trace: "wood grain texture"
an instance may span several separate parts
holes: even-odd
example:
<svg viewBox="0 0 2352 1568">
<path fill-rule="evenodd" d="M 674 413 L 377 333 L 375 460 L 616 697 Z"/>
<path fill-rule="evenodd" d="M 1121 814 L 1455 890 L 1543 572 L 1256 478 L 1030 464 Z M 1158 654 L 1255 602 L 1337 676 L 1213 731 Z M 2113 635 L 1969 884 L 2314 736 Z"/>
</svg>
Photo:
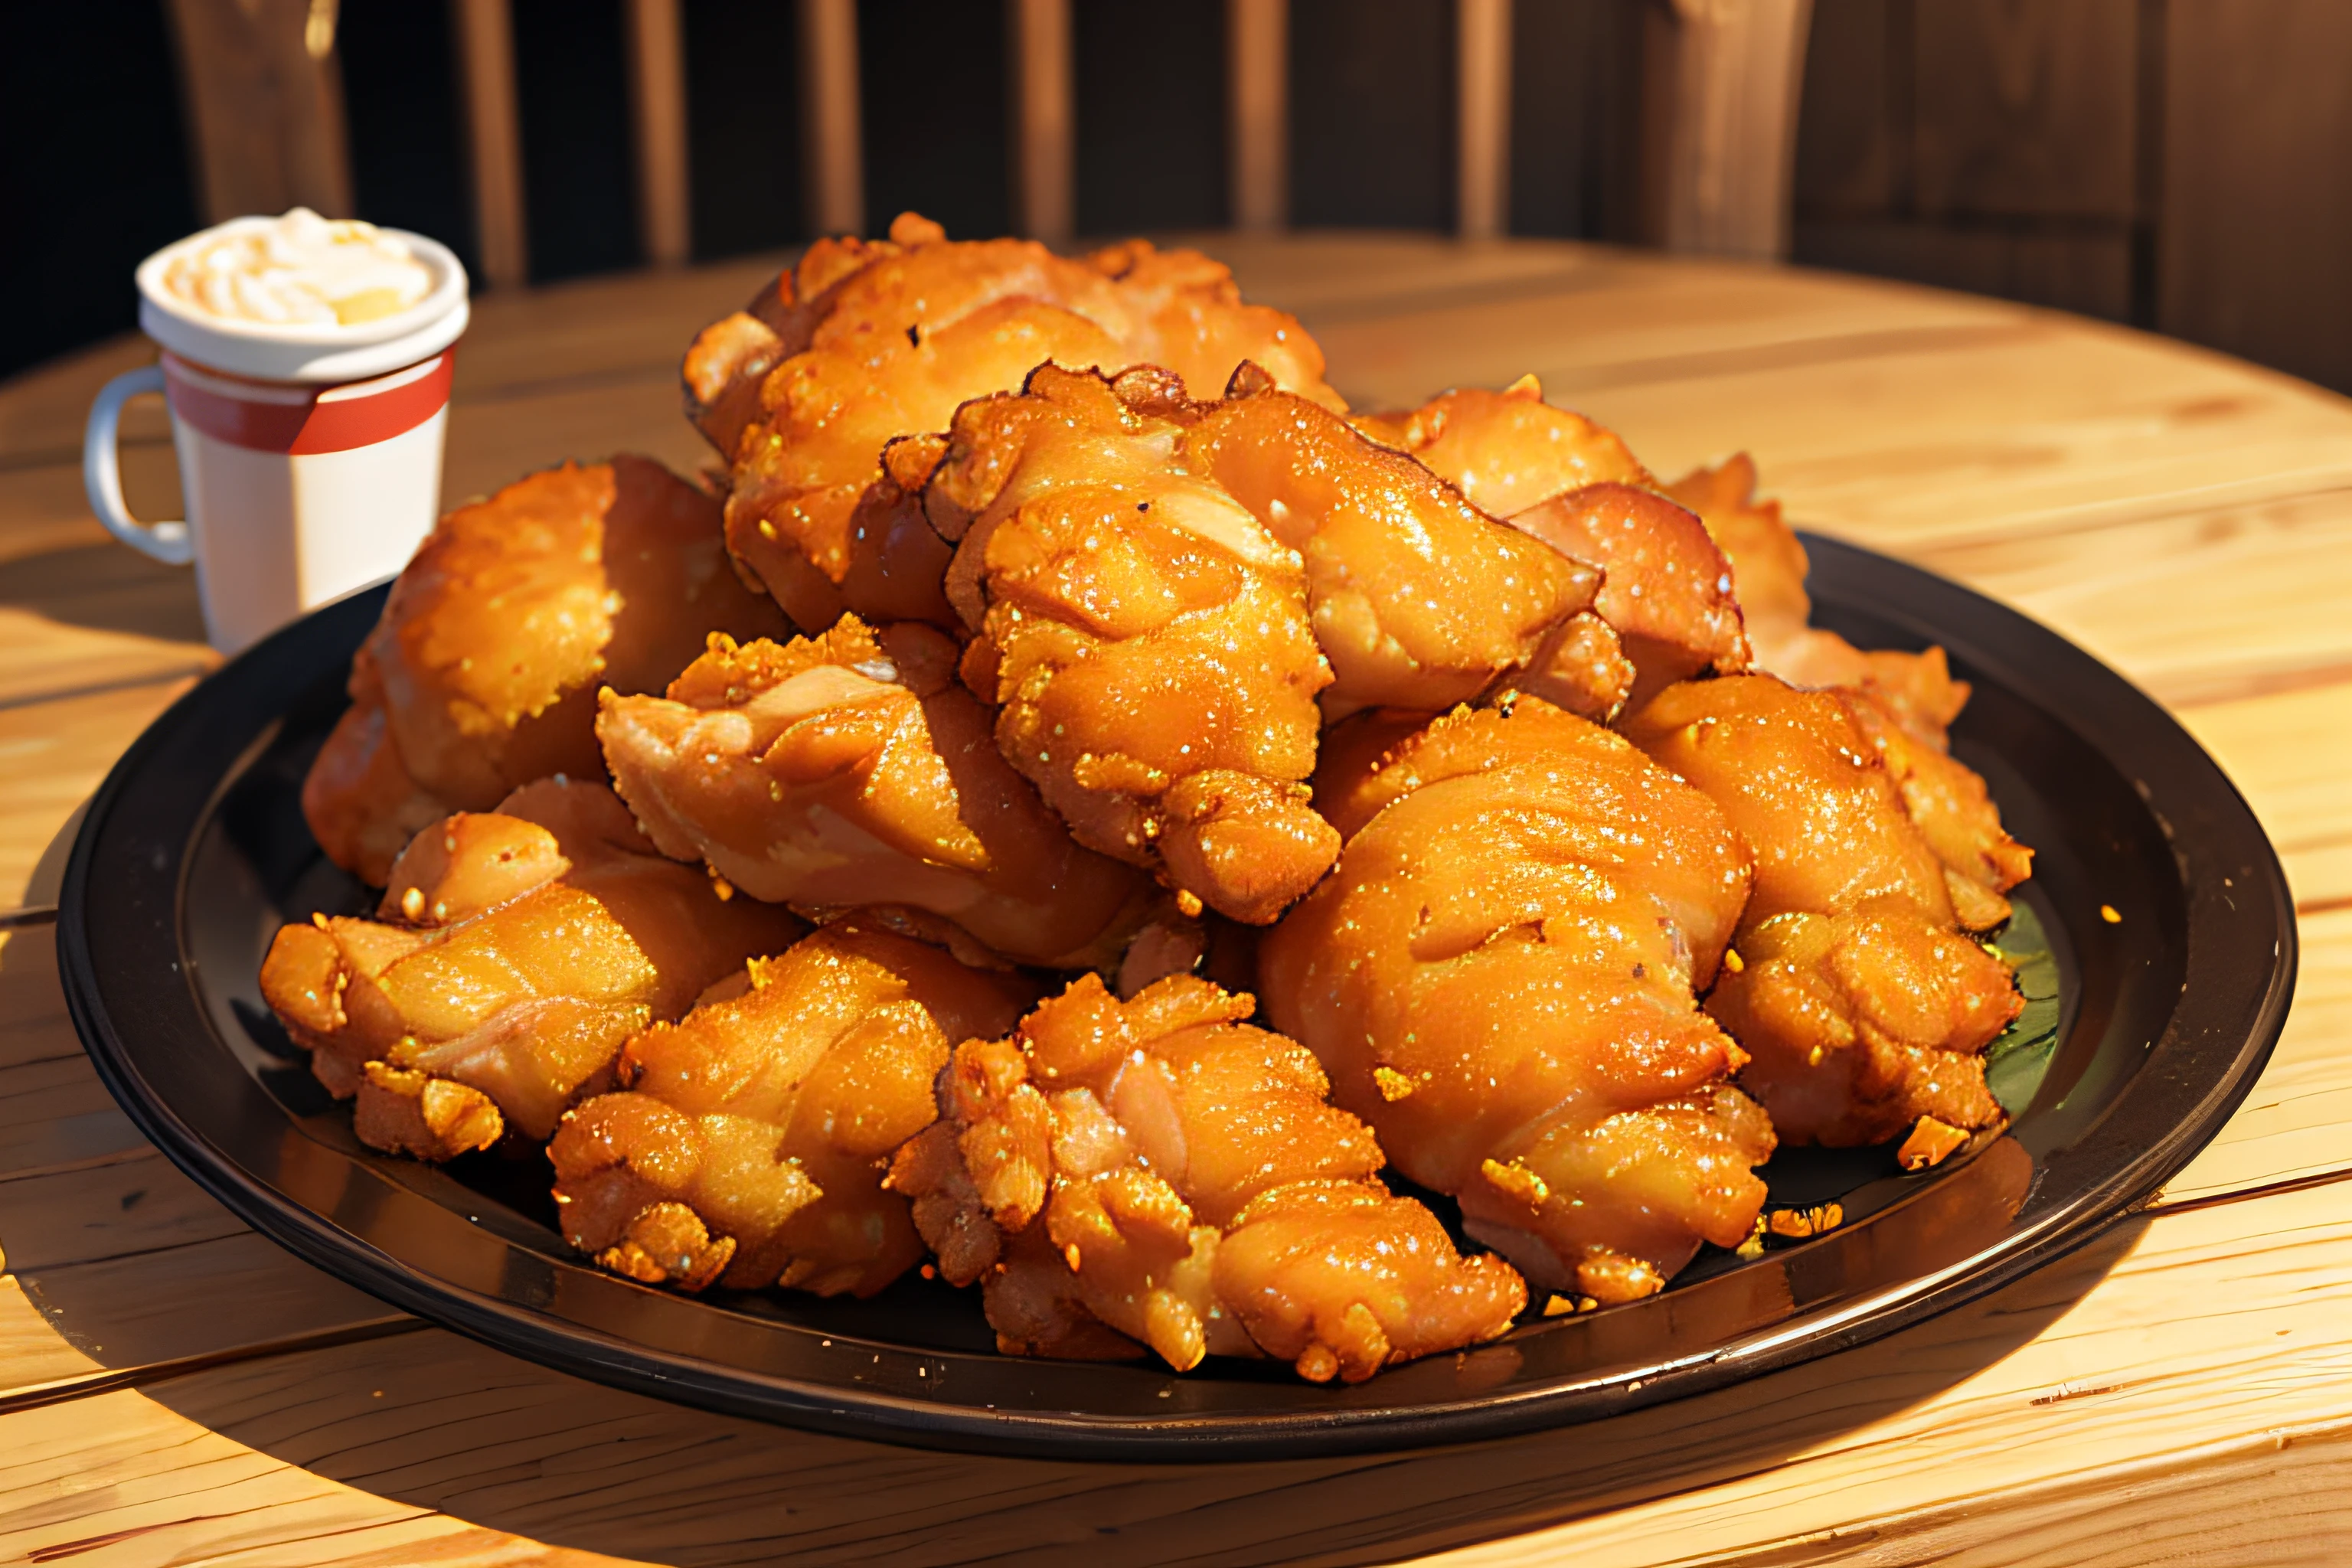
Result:
<svg viewBox="0 0 2352 1568">
<path fill-rule="evenodd" d="M 2143 18 L 2162 11 L 2134 0 L 2084 0 L 2057 6 L 2011 0 L 1819 0 L 1811 33 L 1797 156 L 1794 254 L 1808 263 L 1912 279 L 2122 320 L 2145 320 L 2151 310 L 2152 220 L 2161 184 L 2161 104 L 2143 104 L 2161 93 L 2163 38 L 2142 35 Z"/>
<path fill-rule="evenodd" d="M 648 261 L 657 266 L 677 266 L 689 258 L 691 219 L 686 77 L 680 0 L 627 0 L 626 17 L 631 100 L 636 159 L 638 218 L 642 248 Z"/>
<path fill-rule="evenodd" d="M 54 932 L 37 928 L 0 934 L 0 1407 L 27 1388 L 58 1380 L 331 1332 L 395 1316 L 383 1304 L 322 1274 L 249 1230 L 146 1143 L 100 1083 L 73 1031 L 57 985 Z M 153 1288 L 159 1268 L 168 1272 L 170 1289 Z"/>
<path fill-rule="evenodd" d="M 2165 330 L 2282 366 L 2336 386 L 2352 386 L 2352 305 L 2342 284 L 2352 252 L 2352 188 L 2316 171 L 2341 168 L 2352 154 L 2352 99 L 2343 91 L 2343 61 L 2352 55 L 2352 9 L 2327 0 L 2169 0 L 2168 73 L 2165 95 L 2166 156 L 2159 320 Z"/>
<path fill-rule="evenodd" d="M 1076 134 L 1073 79 L 1073 40 L 1070 0 L 1007 0 L 1008 50 L 1013 114 L 1012 190 L 1016 230 L 1056 248 L 1067 246 L 1074 231 L 1076 198 Z"/>
<path fill-rule="evenodd" d="M 1457 231 L 1466 239 L 1493 239 L 1508 232 L 1509 219 L 1513 9 L 1511 0 L 1458 0 L 1456 8 Z"/>
<path fill-rule="evenodd" d="M 2301 910 L 2305 963 L 2285 1038 L 2242 1110 L 2147 1215 L 2006 1290 L 1882 1342 L 1752 1384 L 1591 1427 L 1436 1453 L 1250 1467 L 1058 1467 L 874 1447 L 721 1419 L 610 1392 L 427 1330 L 317 1349 L 334 1336 L 409 1326 L 241 1226 L 142 1142 L 81 1058 L 57 992 L 48 931 L 0 942 L 0 1561 L 551 1563 L 614 1561 L 1375 1562 L 1451 1549 L 1465 1562 L 2032 1564 L 2345 1561 L 2352 1545 L 2339 1495 L 2352 1453 L 2352 822 L 2341 787 L 2352 758 L 2352 405 L 2286 378 L 2128 332 L 1916 288 L 1554 245 L 1318 236 L 1213 240 L 1252 293 L 1298 310 L 1360 403 L 1405 403 L 1451 381 L 1498 384 L 1534 368 L 1552 395 L 1616 425 L 1664 472 L 1747 445 L 1797 519 L 1927 562 L 2054 624 L 2167 700 L 2236 780 L 2280 847 Z M 124 342 L 0 389 L 0 891 L 56 886 L 58 831 L 128 741 L 205 658 L 185 636 L 194 584 L 99 542 L 79 504 L 75 437 L 89 390 L 142 351 Z M 448 486 L 459 497 L 561 458 L 644 448 L 687 470 L 709 458 L 677 415 L 676 356 L 692 330 L 745 300 L 776 265 L 761 260 L 486 297 L 460 358 Z M 170 462 L 157 425 L 132 456 Z"/>
<path fill-rule="evenodd" d="M 2128 222 L 2135 211 L 2137 0 L 2077 0 L 2058 6 L 2030 0 L 1916 0 L 1916 205 L 1924 217 L 2056 216 Z"/>
<path fill-rule="evenodd" d="M 177 50 L 207 220 L 215 223 L 248 214 L 276 214 L 300 204 L 332 217 L 353 216 L 353 199 L 335 37 L 335 7 L 310 0 L 171 0 L 166 8 Z"/>
<path fill-rule="evenodd" d="M 2134 306 L 2133 237 L 2126 227 L 2056 226 L 2059 232 L 2034 232 L 2030 228 L 1997 224 L 1957 227 L 1908 219 L 1801 217 L 1794 229 L 1793 256 L 1809 265 L 1902 279 L 2119 321 L 2129 319 Z"/>
<path fill-rule="evenodd" d="M 1233 225 L 1240 230 L 1263 233 L 1282 229 L 1288 218 L 1288 9 L 1286 0 L 1226 0 L 1228 197 Z"/>
<path fill-rule="evenodd" d="M 131 740 L 194 682 L 185 678 L 91 691 L 87 695 L 0 709 L 0 909 L 35 900 L 26 897 L 46 858 L 55 861 L 51 847 L 60 831 L 102 780 Z"/>
<path fill-rule="evenodd" d="M 1812 0 L 1673 0 L 1671 25 L 1652 35 L 1664 55 L 1653 79 L 1665 89 L 1665 105 L 1656 125 L 1664 145 L 1644 162 L 1657 172 L 1657 237 L 1669 250 L 1764 258 L 1788 255 L 1799 99 Z"/>
<path fill-rule="evenodd" d="M 561 1546 L 674 1563 L 1367 1563 L 1454 1548 L 1464 1561 L 1615 1565 L 1738 1561 L 1760 1541 L 1918 1532 L 1940 1516 L 1976 1517 L 2013 1498 L 2077 1540 L 2127 1473 L 2152 1489 L 2220 1462 L 2341 1440 L 2352 1428 L 2339 1323 L 2352 1302 L 2352 1183 L 2252 1205 L 2137 1220 L 2009 1289 L 1848 1355 L 1594 1426 L 1425 1453 L 1251 1465 L 1094 1466 L 901 1451 L 687 1412 L 520 1363 L 437 1332 L 247 1363 L 112 1395 L 0 1416 L 0 1472 L 1 1549 L 26 1550 L 165 1520 L 168 1503 L 224 1489 L 241 1500 L 234 1528 L 205 1519 L 181 1525 L 209 1548 L 298 1553 L 327 1519 L 348 1530 L 388 1528 L 434 1512 Z M 50 1505 L 33 1500 L 60 1473 L 82 1477 L 87 1490 Z M 2063 1563 L 2071 1557 L 2022 1553 L 1987 1561 Z"/>
<path fill-rule="evenodd" d="M 2222 1131 L 2164 1190 L 2163 1204 L 2194 1202 L 2344 1172 L 2352 1163 L 2344 1130 L 2352 1123 L 2352 1074 L 2347 1071 L 2347 1045 L 2352 1043 L 2352 907 L 2302 915 L 2298 923 L 2302 950 L 2292 1013 L 2273 1058 L 2240 1109 Z"/>
<path fill-rule="evenodd" d="M 821 235 L 856 234 L 865 228 L 864 161 L 859 95 L 859 47 L 856 0 L 797 0 L 803 178 L 808 231 Z"/>
<path fill-rule="evenodd" d="M 1815 0 L 1805 60 L 1792 194 L 1795 220 L 1801 225 L 1825 216 L 1885 218 L 1898 200 L 1897 180 L 1909 181 L 1914 117 L 1911 32 L 1915 13 L 1898 13 L 1889 0 Z"/>
<path fill-rule="evenodd" d="M 529 278 L 529 252 L 524 198 L 524 173 L 511 16 L 508 0 L 452 0 L 468 144 L 468 163 L 476 226 L 475 244 L 485 287 L 520 287 Z"/>
</svg>

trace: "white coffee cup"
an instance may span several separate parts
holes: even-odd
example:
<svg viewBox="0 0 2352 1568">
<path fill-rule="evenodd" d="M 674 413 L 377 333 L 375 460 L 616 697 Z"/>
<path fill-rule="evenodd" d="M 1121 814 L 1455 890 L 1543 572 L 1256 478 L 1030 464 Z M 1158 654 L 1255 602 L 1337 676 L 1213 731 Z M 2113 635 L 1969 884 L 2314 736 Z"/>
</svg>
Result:
<svg viewBox="0 0 2352 1568">
<path fill-rule="evenodd" d="M 115 538 L 170 564 L 194 563 L 209 642 L 233 653 L 309 610 L 399 572 L 436 521 L 454 345 L 469 321 L 467 273 L 447 248 L 424 237 L 388 229 L 434 276 L 425 298 L 396 313 L 360 323 L 267 323 L 215 317 L 169 292 L 163 279 L 171 259 L 194 243 L 276 224 L 274 217 L 238 218 L 155 253 L 138 268 L 142 329 L 162 348 L 161 363 L 117 375 L 94 400 L 86 430 L 84 465 L 89 504 Z M 161 394 L 168 403 L 187 519 L 142 524 L 130 515 L 123 500 L 117 443 L 121 408 L 131 397 Z"/>
</svg>

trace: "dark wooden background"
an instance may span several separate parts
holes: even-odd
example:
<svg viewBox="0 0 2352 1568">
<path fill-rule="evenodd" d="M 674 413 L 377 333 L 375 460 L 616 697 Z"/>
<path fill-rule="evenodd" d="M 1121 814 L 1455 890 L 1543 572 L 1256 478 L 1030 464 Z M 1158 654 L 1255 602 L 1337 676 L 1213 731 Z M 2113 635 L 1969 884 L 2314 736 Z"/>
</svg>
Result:
<svg viewBox="0 0 2352 1568">
<path fill-rule="evenodd" d="M 2166 331 L 2352 391 L 2352 0 L 1816 0 L 1797 158 L 1795 259 L 2025 300 Z M 73 5 L 11 5 L 0 24 L 0 208 L 11 216 L 0 277 L 18 309 L 0 315 L 0 374 L 131 325 L 132 264 L 197 221 L 171 37 L 159 0 L 76 0 Z M 1291 0 L 1294 221 L 1303 226 L 1444 228 L 1454 214 L 1454 23 L 1451 0 Z M 1084 234 L 1214 226 L 1225 221 L 1223 4 L 1076 0 L 1077 225 Z M 860 0 L 868 212 L 919 207 L 965 235 L 1008 226 L 1003 8 L 990 0 Z M 1641 10 L 1664 0 L 1516 0 L 1511 209 L 1513 232 L 1640 243 Z M 545 280 L 638 265 L 620 0 L 513 0 L 533 275 Z M 790 245 L 802 234 L 793 10 L 788 0 L 685 0 L 695 249 L 706 259 Z M 471 245 L 450 16 L 436 0 L 341 0 L 340 40 L 354 185 L 362 215 Z"/>
<path fill-rule="evenodd" d="M 2352 391 L 2352 5 L 2343 0 L 1817 0 L 1805 84 L 1797 178 L 1795 257 L 1805 263 L 1907 278 L 2045 304 L 2165 331 Z"/>
</svg>

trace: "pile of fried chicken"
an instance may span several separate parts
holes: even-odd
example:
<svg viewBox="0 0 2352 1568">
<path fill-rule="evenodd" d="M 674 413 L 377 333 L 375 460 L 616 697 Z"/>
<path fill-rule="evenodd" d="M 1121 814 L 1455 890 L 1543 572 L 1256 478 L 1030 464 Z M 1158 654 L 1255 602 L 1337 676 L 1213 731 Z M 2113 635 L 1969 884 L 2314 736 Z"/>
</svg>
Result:
<svg viewBox="0 0 2352 1568">
<path fill-rule="evenodd" d="M 2031 861 L 1946 735 L 1969 695 L 1939 653 L 1864 652 L 1808 623 L 1804 552 L 1743 458 L 1663 484 L 1606 428 L 1546 404 L 1533 378 L 1392 414 L 1350 414 L 1295 318 L 1244 301 L 1219 262 L 1134 242 L 1074 260 L 1024 240 L 956 242 L 910 214 L 882 241 L 825 240 L 692 344 L 683 364 L 688 412 L 726 465 L 707 487 L 636 457 L 537 473 L 446 517 L 394 585 L 302 797 L 324 852 L 383 893 L 372 918 L 320 914 L 278 932 L 260 977 L 266 998 L 370 1146 L 432 1162 L 523 1141 L 544 1149 L 565 1237 L 604 1268 L 651 1286 L 874 1294 L 915 1268 L 973 1285 L 1004 1352 L 1068 1357 L 1274 1356 L 1319 1382 L 1493 1339 L 1528 1310 L 1584 1310 L 1655 1293 L 1700 1250 L 1755 1237 L 1775 1145 L 1895 1143 L 1916 1169 L 2000 1123 L 1981 1055 L 2021 1006 L 2010 969 L 1985 943 Z M 1454 1201 L 1472 1250 L 1385 1172 Z"/>
</svg>

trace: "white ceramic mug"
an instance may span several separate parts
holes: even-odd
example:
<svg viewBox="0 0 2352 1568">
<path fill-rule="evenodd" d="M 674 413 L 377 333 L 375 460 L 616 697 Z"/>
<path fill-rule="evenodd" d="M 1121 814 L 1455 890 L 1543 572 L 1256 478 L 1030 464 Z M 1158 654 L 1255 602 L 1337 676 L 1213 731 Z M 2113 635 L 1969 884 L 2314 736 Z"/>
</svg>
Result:
<svg viewBox="0 0 2352 1568">
<path fill-rule="evenodd" d="M 461 263 L 443 246 L 419 236 L 387 229 L 434 273 L 434 286 L 415 306 L 366 323 L 281 325 L 215 318 L 170 295 L 162 283 L 166 264 L 191 241 L 174 243 L 140 266 L 141 328 L 163 349 L 161 363 L 114 377 L 94 401 L 86 430 L 84 466 L 89 505 L 114 537 L 169 564 L 194 563 L 209 641 L 234 653 L 304 612 L 399 572 L 436 521 L 454 344 L 468 323 L 467 279 Z M 187 519 L 142 524 L 130 515 L 123 500 L 116 442 L 121 408 L 132 396 L 163 394 L 168 403 Z M 256 216 L 219 226 L 208 237 L 278 221 Z"/>
</svg>

